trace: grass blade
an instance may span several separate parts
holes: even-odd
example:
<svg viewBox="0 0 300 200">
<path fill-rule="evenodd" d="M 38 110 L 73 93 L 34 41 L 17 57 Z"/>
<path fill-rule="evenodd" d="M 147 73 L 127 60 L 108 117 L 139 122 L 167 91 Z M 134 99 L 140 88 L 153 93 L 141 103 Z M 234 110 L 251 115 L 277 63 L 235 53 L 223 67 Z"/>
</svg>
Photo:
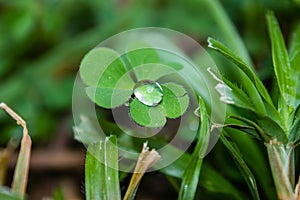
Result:
<svg viewBox="0 0 300 200">
<path fill-rule="evenodd" d="M 253 109 L 253 105 L 246 93 L 236 85 L 232 83 L 224 77 L 221 76 L 221 75 L 214 71 L 210 68 L 206 69 L 214 78 L 214 79 L 218 81 L 218 83 L 215 88 L 218 92 L 220 95 L 220 100 L 228 104 L 234 104 L 235 106 L 255 112 L 256 110 Z"/>
<path fill-rule="evenodd" d="M 29 168 L 31 149 L 31 139 L 28 133 L 27 126 L 26 128 L 26 123 L 23 119 L 4 103 L 1 103 L 0 106 L 3 109 L 13 118 L 17 121 L 17 124 L 23 127 L 23 136 L 22 138 L 20 152 L 18 158 L 13 180 L 12 187 L 12 191 L 21 195 L 24 196 L 26 190 L 28 178 Z"/>
<path fill-rule="evenodd" d="M 200 118 L 201 124 L 198 133 L 198 140 L 195 149 L 191 158 L 184 172 L 180 190 L 179 193 L 179 200 L 194 199 L 194 198 L 198 184 L 199 178 L 200 173 L 203 159 L 205 155 L 209 141 L 209 117 L 208 117 L 206 109 L 205 104 L 201 97 L 199 97 L 200 114 Z"/>
<path fill-rule="evenodd" d="M 120 200 L 121 198 L 119 185 L 118 168 L 118 155 L 117 140 L 115 136 L 111 136 L 94 144 L 90 144 L 88 148 L 85 166 L 85 173 L 86 195 L 86 199 L 89 200 L 111 200 L 109 199 Z"/>
<path fill-rule="evenodd" d="M 292 70 L 290 62 L 284 41 L 279 25 L 273 13 L 274 12 L 268 12 L 266 16 L 267 21 L 268 25 L 268 29 L 271 41 L 272 51 L 272 56 L 275 74 L 277 79 L 279 89 L 282 97 L 285 103 L 282 103 L 293 107 L 295 109 L 296 107 L 295 102 L 296 90 L 295 90 L 297 79 L 300 77 L 293 77 L 296 75 L 292 73 Z"/>
<path fill-rule="evenodd" d="M 295 74 L 292 76 L 295 77 L 295 81 L 297 81 L 295 89 L 296 94 L 295 99 L 296 97 L 296 106 L 299 106 L 300 102 L 300 79 L 297 77 L 300 77 L 300 70 L 299 66 L 300 60 L 300 22 L 293 34 L 293 37 L 291 43 L 289 55 L 290 60 L 291 64 L 291 69 L 292 67 L 293 73 L 291 74 Z"/>
<path fill-rule="evenodd" d="M 14 151 L 18 146 L 19 145 L 19 141 L 16 141 L 16 138 L 11 138 L 8 143 L 6 148 L 0 151 L 0 186 L 4 185 L 6 181 L 6 179 L 8 167 L 9 158 L 10 158 Z"/>
<path fill-rule="evenodd" d="M 261 96 L 271 105 L 273 105 L 272 99 L 271 98 L 268 92 L 263 84 L 256 74 L 249 65 L 248 65 L 239 57 L 226 47 L 225 45 L 218 41 L 212 38 L 208 38 L 209 47 L 217 51 L 226 57 L 230 60 L 246 74 L 251 80 L 255 85 Z"/>
<path fill-rule="evenodd" d="M 252 195 L 253 199 L 258 200 L 260 199 L 257 186 L 256 181 L 254 176 L 248 167 L 243 159 L 241 154 L 228 139 L 224 136 L 224 132 L 223 132 L 220 137 L 221 141 L 230 152 L 240 171 L 249 188 Z"/>
</svg>

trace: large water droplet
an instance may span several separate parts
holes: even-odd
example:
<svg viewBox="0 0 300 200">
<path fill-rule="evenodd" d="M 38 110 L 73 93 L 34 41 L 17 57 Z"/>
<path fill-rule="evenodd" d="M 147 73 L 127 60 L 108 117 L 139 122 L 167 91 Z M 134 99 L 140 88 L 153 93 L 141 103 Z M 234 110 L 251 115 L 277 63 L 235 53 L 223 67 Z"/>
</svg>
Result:
<svg viewBox="0 0 300 200">
<path fill-rule="evenodd" d="M 134 94 L 137 99 L 144 104 L 148 106 L 155 106 L 161 102 L 163 96 L 163 92 L 161 86 L 156 82 L 149 80 L 144 80 L 137 83 L 134 89 Z"/>
</svg>

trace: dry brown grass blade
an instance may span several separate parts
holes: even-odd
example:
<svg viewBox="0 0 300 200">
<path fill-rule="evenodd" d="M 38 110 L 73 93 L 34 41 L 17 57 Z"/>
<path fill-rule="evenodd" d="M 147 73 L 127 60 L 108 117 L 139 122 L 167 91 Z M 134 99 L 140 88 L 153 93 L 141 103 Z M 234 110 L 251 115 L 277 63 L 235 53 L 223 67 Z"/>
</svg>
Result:
<svg viewBox="0 0 300 200">
<path fill-rule="evenodd" d="M 4 185 L 6 178 L 7 170 L 8 166 L 8 162 L 9 154 L 6 149 L 5 149 L 0 152 L 0 186 Z"/>
<path fill-rule="evenodd" d="M 21 146 L 18 158 L 17 164 L 15 169 L 13 181 L 12 186 L 12 191 L 20 194 L 23 195 L 25 194 L 28 178 L 29 166 L 31 150 L 31 139 L 28 133 L 28 128 L 27 130 L 26 122 L 16 113 L 9 107 L 4 103 L 0 103 L 0 108 L 4 109 L 10 116 L 16 120 L 17 124 L 23 127 L 23 135 L 21 143 Z"/>
<path fill-rule="evenodd" d="M 149 146 L 148 148 L 147 143 L 144 143 L 142 151 L 139 156 L 135 169 L 130 182 L 129 186 L 123 199 L 124 200 L 132 200 L 134 197 L 138 186 L 144 174 L 147 170 L 148 169 L 160 160 L 160 156 L 157 151 L 156 152 L 153 148 L 150 152 L 149 150 Z"/>
<path fill-rule="evenodd" d="M 0 151 L 0 186 L 4 185 L 6 180 L 7 170 L 9 166 L 9 160 L 13 154 L 14 150 L 16 149 L 19 144 L 19 142 L 16 142 L 16 141 L 13 137 L 8 143 L 6 148 Z"/>
</svg>

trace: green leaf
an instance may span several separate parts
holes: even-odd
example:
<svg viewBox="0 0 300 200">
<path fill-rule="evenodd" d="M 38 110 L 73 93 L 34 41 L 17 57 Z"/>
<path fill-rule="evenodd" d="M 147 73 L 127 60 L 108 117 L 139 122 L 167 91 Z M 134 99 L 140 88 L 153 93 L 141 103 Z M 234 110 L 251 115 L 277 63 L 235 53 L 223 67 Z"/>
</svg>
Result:
<svg viewBox="0 0 300 200">
<path fill-rule="evenodd" d="M 271 41 L 272 49 L 272 56 L 274 68 L 275 73 L 281 95 L 285 103 L 282 103 L 293 107 L 295 110 L 296 106 L 295 98 L 296 100 L 296 85 L 298 81 L 299 77 L 295 77 L 292 70 L 291 65 L 286 48 L 283 37 L 281 33 L 280 28 L 276 19 L 273 12 L 268 12 L 266 16 L 268 25 L 268 29 Z M 289 114 L 284 114 L 287 115 Z"/>
<path fill-rule="evenodd" d="M 121 89 L 102 87 L 98 87 L 96 88 L 92 86 L 90 87 L 86 87 L 86 90 L 85 88 L 88 97 L 94 102 L 98 105 L 104 108 L 114 108 L 120 106 L 126 102 L 131 96 L 133 92 L 132 89 Z"/>
<path fill-rule="evenodd" d="M 89 87 L 86 88 L 86 92 L 90 99 L 100 106 L 106 108 L 114 108 L 121 105 L 127 101 L 131 96 L 134 84 L 126 70 L 124 65 L 118 54 L 114 51 L 110 49 L 106 48 L 100 48 L 100 47 L 92 50 L 85 56 L 81 64 L 80 69 L 80 74 L 82 79 Z"/>
<path fill-rule="evenodd" d="M 257 118 L 257 124 L 262 128 L 264 132 L 273 137 L 277 138 L 278 140 L 279 141 L 285 144 L 288 142 L 288 139 L 284 132 L 284 130 L 272 119 L 268 117 Z"/>
<path fill-rule="evenodd" d="M 176 72 L 173 66 L 159 63 L 150 63 L 146 64 L 143 64 L 139 66 L 134 68 L 135 76 L 136 74 L 137 81 L 148 80 L 156 81 L 164 76 L 169 75 Z"/>
<path fill-rule="evenodd" d="M 105 139 L 88 146 L 86 161 L 85 166 L 85 174 L 86 196 L 86 200 L 108 200 L 110 199 L 121 200 L 120 190 L 119 186 L 118 167 L 118 155 L 117 140 L 115 136 L 110 136 Z"/>
<path fill-rule="evenodd" d="M 225 124 L 224 127 L 232 128 L 243 132 L 248 134 L 252 136 L 257 139 L 262 140 L 262 139 L 255 129 L 254 127 L 245 125 L 232 123 L 227 123 L 229 124 Z"/>
<path fill-rule="evenodd" d="M 209 140 L 209 117 L 206 110 L 205 104 L 202 98 L 200 97 L 199 96 L 200 115 L 200 119 L 201 123 L 198 130 L 198 140 L 192 156 L 184 172 L 180 190 L 179 193 L 179 200 L 192 199 L 194 199 L 196 191 L 198 184 L 202 163 L 204 157 L 208 146 Z"/>
<path fill-rule="evenodd" d="M 295 31 L 294 31 L 291 43 L 289 55 L 291 66 L 293 72 L 291 74 L 296 82 L 296 86 L 295 88 L 296 96 L 295 94 L 296 101 L 295 105 L 298 106 L 300 103 L 300 78 L 299 80 L 300 74 L 300 69 L 299 65 L 300 61 L 300 23 L 299 23 Z"/>
<path fill-rule="evenodd" d="M 139 66 L 143 64 L 155 63 L 159 63 L 159 59 L 157 51 L 153 48 L 149 47 L 141 46 L 139 47 L 135 47 L 134 49 L 127 53 L 127 56 L 133 68 L 134 67 Z"/>
<path fill-rule="evenodd" d="M 113 50 L 112 49 L 99 47 L 100 48 L 95 48 L 86 54 L 81 63 L 80 68 L 80 74 L 81 78 L 86 85 L 93 86 L 97 86 L 101 75 L 102 75 L 105 70 L 113 61 L 118 60 L 117 63 L 118 61 L 121 65 L 118 53 Z"/>
<path fill-rule="evenodd" d="M 232 83 L 224 77 L 221 76 L 221 75 L 214 71 L 210 68 L 208 68 L 208 72 L 219 82 L 215 87 L 218 92 L 220 95 L 220 100 L 228 104 L 232 104 L 238 107 L 253 111 L 254 113 L 253 105 L 249 100 L 249 98 L 245 92 L 237 86 L 236 85 Z"/>
<path fill-rule="evenodd" d="M 289 141 L 292 142 L 299 142 L 300 136 L 300 105 L 299 105 L 295 112 L 294 117 L 295 115 L 294 120 L 291 130 L 291 134 L 289 136 Z"/>
<path fill-rule="evenodd" d="M 179 117 L 187 110 L 189 103 L 189 97 L 185 89 L 181 86 L 175 83 L 170 83 L 162 84 L 163 94 L 163 99 L 161 103 L 162 107 L 164 108 L 165 114 L 167 117 L 171 118 L 175 118 Z"/>
<path fill-rule="evenodd" d="M 246 92 L 249 98 L 253 104 L 257 113 L 261 115 L 266 115 L 266 111 L 263 100 L 262 99 L 260 95 L 261 92 L 265 98 L 268 101 L 272 104 L 272 102 L 265 89 L 262 83 L 259 84 L 259 79 L 255 76 L 254 72 L 252 72 L 248 66 L 246 66 L 241 59 L 237 57 L 231 52 L 221 43 L 211 38 L 208 39 L 209 44 L 208 46 L 216 50 L 224 55 L 229 58 L 243 70 L 246 75 L 241 79 L 241 83 L 243 84 L 245 92 Z M 256 85 L 258 85 L 259 91 L 256 86 Z M 252 78 L 253 80 L 250 79 Z"/>
<path fill-rule="evenodd" d="M 130 75 L 125 67 L 123 63 L 120 59 L 117 59 L 107 66 L 106 67 L 102 74 L 99 75 L 100 79 L 99 77 L 98 87 L 112 88 L 121 89 L 131 89 L 134 87 L 134 83 L 131 78 Z"/>
<path fill-rule="evenodd" d="M 142 126 L 149 127 L 160 127 L 164 126 L 166 122 L 166 118 L 165 118 L 163 109 L 160 105 L 152 107 L 148 106 L 147 106 L 139 101 L 137 98 L 134 98 L 130 104 L 130 114 L 133 120 L 138 124 Z"/>
<path fill-rule="evenodd" d="M 259 78 L 252 69 L 251 67 L 246 64 L 243 60 L 230 50 L 224 45 L 220 42 L 212 38 L 208 38 L 209 47 L 214 49 L 226 57 L 230 60 L 246 74 L 251 80 L 255 85 L 261 96 L 271 105 L 273 105 L 272 99 L 271 98 L 268 92 L 263 84 Z"/>
<path fill-rule="evenodd" d="M 259 136 L 263 141 L 268 142 L 270 139 L 269 135 L 267 135 L 261 127 L 254 122 L 246 118 L 239 116 L 228 116 L 231 118 L 236 119 L 245 123 L 249 125 L 254 128 L 257 132 Z"/>
<path fill-rule="evenodd" d="M 258 200 L 260 199 L 256 182 L 254 175 L 252 173 L 243 159 L 243 157 L 239 151 L 234 146 L 234 144 L 227 139 L 226 136 L 225 137 L 223 132 L 220 136 L 220 138 L 222 142 L 229 151 L 230 152 L 240 171 L 249 188 L 251 192 L 252 196 L 253 199 Z"/>
<path fill-rule="evenodd" d="M 234 199 L 238 199 L 240 200 L 244 199 L 238 189 L 236 189 L 234 185 L 218 171 L 209 166 L 204 162 L 202 165 L 202 169 L 200 170 L 204 173 L 201 173 L 200 178 L 201 181 L 199 183 L 202 187 L 211 192 L 218 193 L 228 194 L 233 195 Z M 192 156 L 186 153 L 182 153 L 184 154 L 172 164 L 162 169 L 160 169 L 161 172 L 169 176 L 175 177 L 179 179 L 183 179 L 184 170 L 186 169 L 187 165 L 191 160 Z"/>
<path fill-rule="evenodd" d="M 25 198 L 20 196 L 20 195 L 17 194 L 12 192 L 9 188 L 4 187 L 0 187 L 0 199 L 5 200 L 24 200 Z"/>
</svg>

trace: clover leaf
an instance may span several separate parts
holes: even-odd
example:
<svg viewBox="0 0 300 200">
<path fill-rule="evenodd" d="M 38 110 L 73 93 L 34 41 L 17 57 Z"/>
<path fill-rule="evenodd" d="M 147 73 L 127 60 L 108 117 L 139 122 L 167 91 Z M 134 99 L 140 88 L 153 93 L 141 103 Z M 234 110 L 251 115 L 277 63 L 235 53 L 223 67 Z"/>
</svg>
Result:
<svg viewBox="0 0 300 200">
<path fill-rule="evenodd" d="M 98 47 L 87 53 L 81 63 L 80 70 L 80 75 L 83 82 L 87 85 L 86 90 L 87 96 L 100 107 L 112 109 L 128 103 L 129 101 L 129 109 L 131 118 L 139 125 L 149 127 L 160 127 L 164 126 L 166 122 L 166 118 L 178 118 L 187 110 L 189 103 L 189 97 L 185 89 L 180 85 L 174 82 L 160 83 L 160 79 L 168 75 L 172 75 L 182 68 L 179 64 L 168 61 L 161 60 L 158 53 L 155 49 L 143 44 L 143 48 L 139 48 L 138 44 L 130 47 L 131 51 L 123 55 L 119 55 L 116 51 L 108 48 Z"/>
</svg>

